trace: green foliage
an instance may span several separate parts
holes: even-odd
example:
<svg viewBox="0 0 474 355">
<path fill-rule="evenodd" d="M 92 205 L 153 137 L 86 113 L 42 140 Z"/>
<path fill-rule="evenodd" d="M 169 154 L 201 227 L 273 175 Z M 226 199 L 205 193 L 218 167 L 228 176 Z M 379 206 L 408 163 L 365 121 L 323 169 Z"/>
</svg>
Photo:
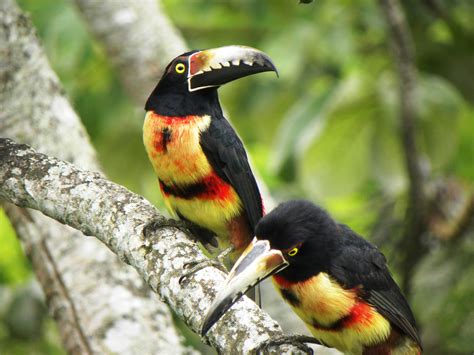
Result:
<svg viewBox="0 0 474 355">
<path fill-rule="evenodd" d="M 21 247 L 13 229 L 7 217 L 2 209 L 0 209 L 0 287 L 4 284 L 17 284 L 26 281 L 31 275 L 30 268 L 21 248 Z"/>
<path fill-rule="evenodd" d="M 16 355 L 27 354 L 39 354 L 58 355 L 63 354 L 57 332 L 56 325 L 52 320 L 45 320 L 47 313 L 42 299 L 38 296 L 38 292 L 32 292 L 30 280 L 32 276 L 31 268 L 23 252 L 13 229 L 4 211 L 0 208 L 0 349 L 8 354 Z"/>
<path fill-rule="evenodd" d="M 130 118 L 131 103 L 125 95 L 101 47 L 95 44 L 72 2 L 52 0 L 37 1 L 33 0 L 22 0 L 18 3 L 25 11 L 31 11 L 32 19 L 37 29 L 51 64 L 58 75 L 67 92 L 73 100 L 74 106 L 79 113 L 91 137 L 96 140 L 100 140 L 113 123 L 118 124 L 121 119 Z"/>
<path fill-rule="evenodd" d="M 65 354 L 61 347 L 61 343 L 58 335 L 56 325 L 53 320 L 49 319 L 44 326 L 44 332 L 41 338 L 29 339 L 28 340 L 22 339 L 17 339 L 10 336 L 7 329 L 0 322 L 0 348 L 5 351 L 5 354 L 12 355 L 20 355 L 29 354 L 40 355 L 44 354 L 51 355 L 61 355 Z"/>
<path fill-rule="evenodd" d="M 295 0 L 195 1 L 163 0 L 164 8 L 183 34 L 192 48 L 207 48 L 231 44 L 245 44 L 264 50 L 271 56 L 279 70 L 280 78 L 265 74 L 241 80 L 221 88 L 221 99 L 229 116 L 245 143 L 253 162 L 277 199 L 308 198 L 323 205 L 337 218 L 364 235 L 371 235 L 383 210 L 389 205 L 386 234 L 376 237 L 391 263 L 399 257 L 397 246 L 406 205 L 407 185 L 404 156 L 399 133 L 399 86 L 388 44 L 384 21 L 376 2 L 367 0 L 351 1 L 316 1 L 302 6 Z M 125 96 L 103 51 L 93 40 L 70 2 L 53 0 L 20 0 L 20 5 L 31 13 L 52 65 L 57 72 L 92 138 L 107 176 L 162 206 L 156 180 L 141 143 L 142 108 L 135 109 Z M 403 1 L 415 42 L 419 72 L 416 102 L 417 116 L 417 137 L 427 170 L 433 177 L 454 176 L 470 186 L 474 180 L 474 83 L 470 69 L 474 60 L 474 3 L 468 0 L 441 3 L 442 16 L 437 15 L 430 2 Z M 464 243 L 452 248 L 441 246 L 424 261 L 415 278 L 414 310 L 424 331 L 426 353 L 434 354 L 463 354 L 474 349 L 472 305 L 473 249 Z M 4 217 L 0 216 L 0 282 L 22 282 L 28 277 L 29 271 Z M 0 342 L 6 334 L 0 321 Z M 29 353 L 28 346 L 15 351 Z M 47 348 L 42 348 L 37 353 L 47 353 Z"/>
<path fill-rule="evenodd" d="M 472 281 L 474 277 L 474 269 L 472 265 L 472 257 L 474 253 L 474 241 L 473 234 L 469 233 L 458 245 L 446 245 L 438 249 L 431 255 L 425 259 L 416 274 L 416 289 L 414 293 L 413 304 L 416 308 L 424 310 L 419 315 L 419 322 L 424 325 L 423 333 L 426 344 L 430 350 L 430 354 L 468 354 L 473 350 L 474 326 L 474 285 Z M 456 341 L 445 341 L 450 338 Z M 436 319 L 441 320 L 436 323 Z"/>
</svg>

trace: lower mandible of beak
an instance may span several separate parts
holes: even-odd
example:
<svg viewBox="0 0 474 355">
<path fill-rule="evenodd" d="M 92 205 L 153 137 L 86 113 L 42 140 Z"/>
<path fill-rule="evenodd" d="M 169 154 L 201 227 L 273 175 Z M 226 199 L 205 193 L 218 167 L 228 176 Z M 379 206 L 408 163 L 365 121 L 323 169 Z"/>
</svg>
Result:
<svg viewBox="0 0 474 355">
<path fill-rule="evenodd" d="M 207 313 L 200 332 L 204 335 L 241 296 L 251 288 L 265 279 L 289 265 L 279 250 L 271 249 L 269 241 L 265 240 L 257 240 L 256 237 L 246 249 L 236 263 L 229 274 L 224 287 L 218 294 Z"/>
</svg>

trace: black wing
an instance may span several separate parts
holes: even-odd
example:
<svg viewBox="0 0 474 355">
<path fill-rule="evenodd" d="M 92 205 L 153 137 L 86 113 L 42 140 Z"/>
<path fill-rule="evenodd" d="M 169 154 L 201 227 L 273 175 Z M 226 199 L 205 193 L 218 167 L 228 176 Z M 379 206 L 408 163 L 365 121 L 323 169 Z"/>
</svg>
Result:
<svg viewBox="0 0 474 355">
<path fill-rule="evenodd" d="M 393 279 L 387 266 L 385 256 L 374 246 L 359 236 L 345 225 L 340 225 L 343 232 L 343 247 L 340 253 L 333 261 L 330 272 L 345 288 L 362 287 L 360 296 L 370 304 L 376 308 L 378 312 L 386 318 L 403 332 L 409 336 L 421 346 L 421 341 L 418 332 L 413 314 L 406 300 L 398 286 Z"/>
<path fill-rule="evenodd" d="M 231 184 L 239 196 L 244 206 L 252 232 L 260 219 L 263 215 L 263 209 L 261 196 L 257 184 L 250 167 L 245 149 L 241 141 L 228 121 L 220 114 L 217 116 L 212 117 L 210 125 L 208 129 L 201 133 L 200 144 L 208 160 L 213 168 L 220 178 Z"/>
</svg>

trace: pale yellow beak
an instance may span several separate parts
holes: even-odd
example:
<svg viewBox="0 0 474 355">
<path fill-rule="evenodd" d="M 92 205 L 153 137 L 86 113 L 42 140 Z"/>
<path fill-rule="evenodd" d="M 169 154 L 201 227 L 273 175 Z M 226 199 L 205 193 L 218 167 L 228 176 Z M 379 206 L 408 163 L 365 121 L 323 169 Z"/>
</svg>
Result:
<svg viewBox="0 0 474 355">
<path fill-rule="evenodd" d="M 188 89 L 190 92 L 211 87 L 217 87 L 234 80 L 250 75 L 262 72 L 271 71 L 278 73 L 276 68 L 268 55 L 263 52 L 250 47 L 234 45 L 204 50 L 196 52 L 189 56 L 188 63 Z"/>
<path fill-rule="evenodd" d="M 227 277 L 226 283 L 223 288 L 219 293 L 208 311 L 201 329 L 201 334 L 204 335 L 241 296 L 251 288 L 268 277 L 280 271 L 284 268 L 288 266 L 288 263 L 284 258 L 280 250 L 272 249 L 268 240 L 258 240 L 256 237 L 246 249 L 237 261 Z"/>
</svg>

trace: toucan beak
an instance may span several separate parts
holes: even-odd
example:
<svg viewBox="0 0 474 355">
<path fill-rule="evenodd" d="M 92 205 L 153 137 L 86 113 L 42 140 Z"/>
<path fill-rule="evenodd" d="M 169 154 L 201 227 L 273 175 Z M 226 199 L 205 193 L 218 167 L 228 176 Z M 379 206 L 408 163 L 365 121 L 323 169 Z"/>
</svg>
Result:
<svg viewBox="0 0 474 355">
<path fill-rule="evenodd" d="M 211 87 L 217 87 L 236 79 L 261 72 L 272 71 L 278 73 L 276 68 L 269 57 L 265 53 L 250 47 L 234 45 L 198 51 L 190 55 L 188 59 L 188 88 L 190 92 Z"/>
<path fill-rule="evenodd" d="M 288 266 L 288 262 L 284 258 L 280 250 L 272 249 L 268 240 L 257 240 L 256 237 L 246 249 L 237 261 L 227 277 L 226 283 L 223 288 L 219 293 L 208 311 L 201 329 L 201 334 L 204 336 L 207 332 L 222 316 L 244 293 L 261 281 Z"/>
</svg>

